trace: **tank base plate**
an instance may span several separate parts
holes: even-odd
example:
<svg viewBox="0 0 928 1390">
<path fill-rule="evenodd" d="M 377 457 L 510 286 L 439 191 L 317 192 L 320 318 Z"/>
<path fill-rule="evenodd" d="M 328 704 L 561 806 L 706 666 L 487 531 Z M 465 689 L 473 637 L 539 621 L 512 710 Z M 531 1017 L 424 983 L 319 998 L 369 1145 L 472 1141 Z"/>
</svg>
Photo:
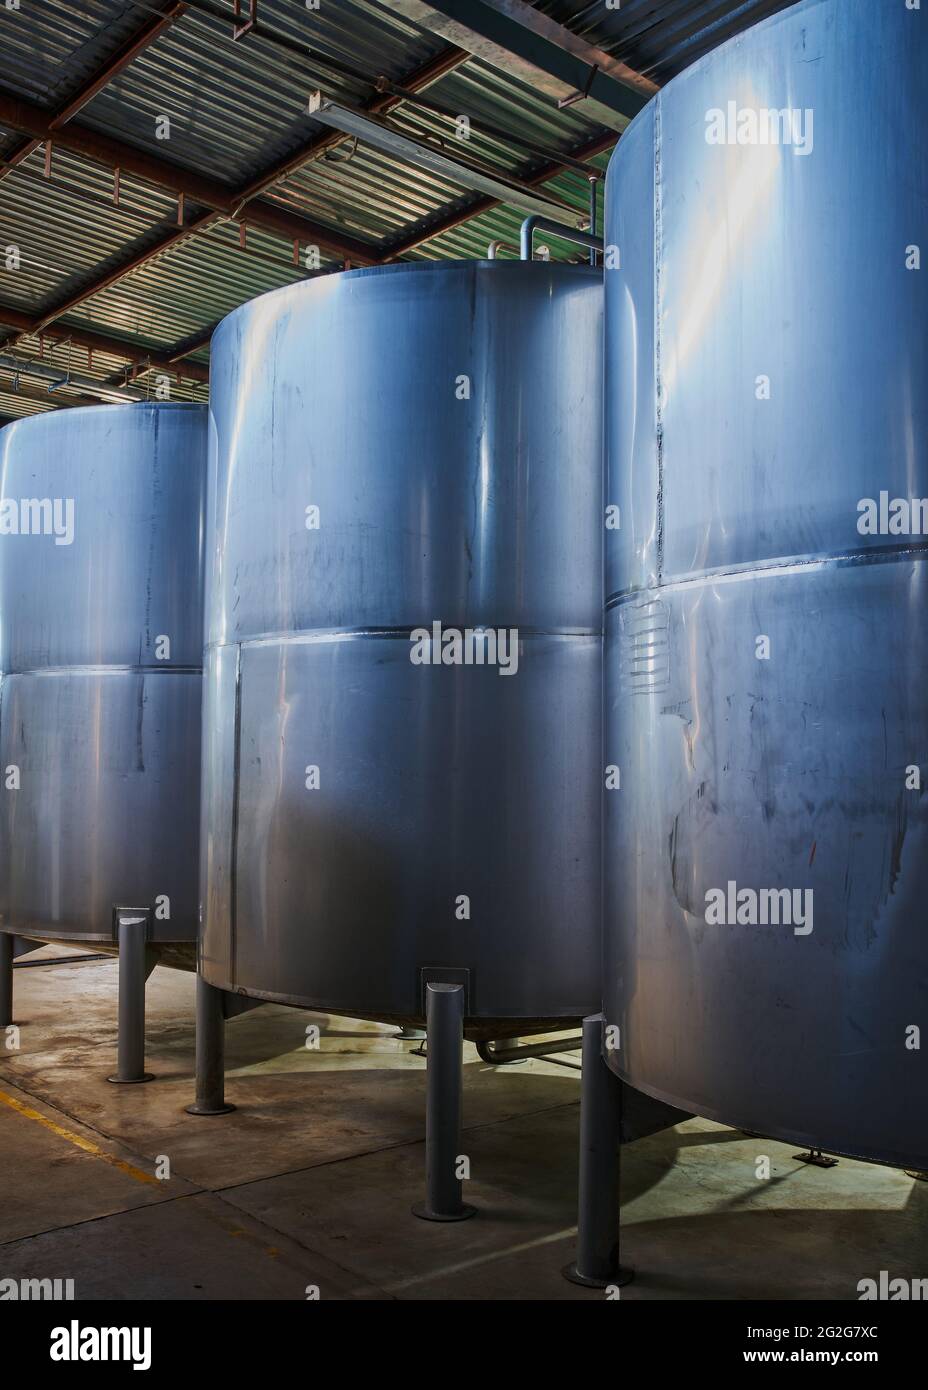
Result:
<svg viewBox="0 0 928 1390">
<path fill-rule="evenodd" d="M 477 1209 L 467 1204 L 462 1204 L 460 1211 L 453 1214 L 445 1214 L 435 1213 L 423 1203 L 414 1205 L 411 1209 L 412 1214 L 421 1219 L 438 1222 L 452 1222 L 464 1220 L 477 1215 Z"/>
<path fill-rule="evenodd" d="M 184 1107 L 186 1113 L 193 1115 L 204 1116 L 220 1116 L 233 1112 L 236 1108 L 233 1104 L 225 1103 L 219 1107 L 212 1107 L 200 1106 L 196 1102 Z"/>
<path fill-rule="evenodd" d="M 118 1075 L 113 1075 L 106 1077 L 107 1081 L 113 1084 L 139 1084 L 152 1081 L 156 1078 L 152 1073 L 144 1073 L 140 1076 L 131 1078 L 125 1078 Z"/>
<path fill-rule="evenodd" d="M 632 1282 L 634 1278 L 634 1273 L 632 1269 L 620 1266 L 614 1274 L 606 1279 L 601 1279 L 585 1276 L 578 1271 L 575 1263 L 571 1263 L 562 1269 L 563 1276 L 570 1282 L 585 1287 L 602 1289 L 613 1286 L 624 1287 Z"/>
<path fill-rule="evenodd" d="M 811 1165 L 827 1169 L 838 1165 L 839 1160 L 816 1149 L 811 1149 L 791 1156 L 796 1160 Z"/>
</svg>

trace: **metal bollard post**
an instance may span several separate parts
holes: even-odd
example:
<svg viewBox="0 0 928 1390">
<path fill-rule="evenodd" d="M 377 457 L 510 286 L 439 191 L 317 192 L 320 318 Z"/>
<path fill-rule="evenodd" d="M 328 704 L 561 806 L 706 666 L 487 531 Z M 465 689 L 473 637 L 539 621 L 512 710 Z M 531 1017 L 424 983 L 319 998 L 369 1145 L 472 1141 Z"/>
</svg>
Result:
<svg viewBox="0 0 928 1390">
<path fill-rule="evenodd" d="M 149 914 L 147 910 L 117 909 L 116 917 L 119 951 L 117 1072 L 106 1079 L 116 1084 L 134 1084 L 154 1080 L 153 1074 L 145 1072 L 145 988 L 147 977 L 153 965 L 150 961 L 147 941 Z"/>
<path fill-rule="evenodd" d="M 461 1146 L 463 1030 L 464 991 L 460 984 L 427 983 L 426 988 L 427 1064 L 426 1161 L 426 1201 L 413 1207 L 413 1214 L 423 1219 L 435 1221 L 459 1221 L 475 1215 L 475 1208 L 462 1201 L 462 1182 L 456 1171 Z"/>
<path fill-rule="evenodd" d="M 0 931 L 0 1028 L 5 1028 L 13 1023 L 13 968 L 15 937 L 10 933 Z"/>
<path fill-rule="evenodd" d="M 223 991 L 209 985 L 198 972 L 196 986 L 196 1098 L 194 1103 L 186 1107 L 187 1114 L 206 1116 L 217 1116 L 232 1112 L 236 1107 L 226 1102 L 224 1096 L 224 1062 L 225 1016 L 223 1006 Z"/>
<path fill-rule="evenodd" d="M 632 1271 L 621 1267 L 619 1260 L 620 1222 L 620 1139 L 622 1083 L 608 1067 L 602 1055 L 605 1017 L 600 1014 L 583 1019 L 578 1220 L 576 1260 L 564 1270 L 565 1277 L 575 1283 L 591 1287 L 623 1286 L 633 1279 Z"/>
</svg>

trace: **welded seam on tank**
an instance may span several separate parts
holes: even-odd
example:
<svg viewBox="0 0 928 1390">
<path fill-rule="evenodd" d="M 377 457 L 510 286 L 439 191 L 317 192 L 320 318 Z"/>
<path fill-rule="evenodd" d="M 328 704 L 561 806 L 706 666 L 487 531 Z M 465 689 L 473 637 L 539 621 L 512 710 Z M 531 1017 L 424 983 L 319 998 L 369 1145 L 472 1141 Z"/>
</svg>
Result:
<svg viewBox="0 0 928 1390">
<path fill-rule="evenodd" d="M 403 627 L 385 627 L 290 629 L 268 632 L 238 639 L 211 642 L 206 645 L 205 651 L 217 650 L 233 646 L 256 647 L 266 645 L 278 645 L 283 641 L 307 644 L 337 641 L 348 641 L 359 638 L 379 638 L 408 641 L 413 633 L 421 630 L 422 625 Z M 601 628 L 570 628 L 558 629 L 530 628 L 503 621 L 495 624 L 457 623 L 442 620 L 443 631 L 453 627 L 468 628 L 476 632 L 497 630 L 510 627 L 517 628 L 519 639 L 549 638 L 559 640 L 602 636 Z"/>
<path fill-rule="evenodd" d="M 241 703 L 242 681 L 242 644 L 236 644 L 235 696 L 233 730 L 233 789 L 230 861 L 229 921 L 230 930 L 229 967 L 232 987 L 235 988 L 237 979 L 237 876 L 241 775 Z"/>
<path fill-rule="evenodd" d="M 660 93 L 655 99 L 654 168 L 654 298 L 654 323 L 655 431 L 657 475 L 656 514 L 656 582 L 659 587 L 662 583 L 664 552 L 664 484 L 662 386 L 662 295 L 663 291 L 662 268 L 663 241 L 662 228 L 662 110 Z"/>
<path fill-rule="evenodd" d="M 928 541 L 917 542 L 905 547 L 883 546 L 864 547 L 854 550 L 777 558 L 767 561 L 749 562 L 739 565 L 711 568 L 664 581 L 660 586 L 661 591 L 697 587 L 707 583 L 743 581 L 755 577 L 775 577 L 792 574 L 808 573 L 829 568 L 858 568 L 904 562 L 921 563 L 928 559 Z M 609 610 L 631 600 L 648 600 L 654 589 L 638 587 L 616 592 L 607 599 L 605 607 Z"/>
<path fill-rule="evenodd" d="M 76 674 L 80 675 L 137 674 L 145 675 L 160 674 L 202 675 L 202 665 L 166 665 L 160 664 L 145 666 L 141 665 L 103 664 L 81 664 L 32 668 L 12 668 L 4 674 L 20 676 L 55 676 Z"/>
</svg>

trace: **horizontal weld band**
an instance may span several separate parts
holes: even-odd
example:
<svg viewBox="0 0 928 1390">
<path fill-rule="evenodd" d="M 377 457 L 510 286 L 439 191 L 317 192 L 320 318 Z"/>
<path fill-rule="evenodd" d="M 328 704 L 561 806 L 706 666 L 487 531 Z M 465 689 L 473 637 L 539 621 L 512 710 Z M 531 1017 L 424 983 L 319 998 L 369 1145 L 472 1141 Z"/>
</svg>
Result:
<svg viewBox="0 0 928 1390">
<path fill-rule="evenodd" d="M 881 546 L 865 547 L 858 550 L 794 556 L 707 569 L 671 579 L 664 579 L 651 585 L 632 587 L 615 592 L 606 598 L 604 608 L 608 611 L 628 600 L 713 582 L 735 582 L 756 576 L 774 577 L 792 573 L 803 573 L 826 568 L 853 568 L 894 563 L 921 562 L 928 559 L 928 540 L 904 546 Z"/>
<path fill-rule="evenodd" d="M 7 669 L 0 672 L 0 679 L 10 676 L 28 677 L 74 675 L 90 675 L 149 674 L 202 675 L 203 670 L 202 666 L 176 665 L 161 664 L 146 666 L 107 664 L 88 664 L 84 665 L 52 666 L 35 668 Z"/>
<path fill-rule="evenodd" d="M 287 630 L 206 643 L 205 651 L 240 646 L 275 645 L 287 642 L 309 643 L 371 638 L 409 640 L 413 632 L 426 631 L 431 637 L 431 625 L 425 623 L 407 627 L 376 627 Z M 519 639 L 546 638 L 602 637 L 602 630 L 587 628 L 565 629 L 530 628 L 513 624 L 458 624 L 442 620 L 442 634 L 452 631 L 493 632 L 516 630 Z"/>
</svg>

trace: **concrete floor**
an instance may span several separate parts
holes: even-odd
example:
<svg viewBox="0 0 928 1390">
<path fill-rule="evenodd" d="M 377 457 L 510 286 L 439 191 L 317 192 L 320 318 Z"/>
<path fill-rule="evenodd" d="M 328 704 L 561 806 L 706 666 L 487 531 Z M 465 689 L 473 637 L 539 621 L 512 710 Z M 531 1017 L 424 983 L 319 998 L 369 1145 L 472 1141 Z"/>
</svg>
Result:
<svg viewBox="0 0 928 1390">
<path fill-rule="evenodd" d="M 227 1024 L 227 1097 L 240 1108 L 224 1118 L 191 1118 L 182 1109 L 192 1098 L 194 979 L 159 967 L 148 982 L 148 1065 L 157 1081 L 123 1088 L 105 1082 L 115 1062 L 116 964 L 108 959 L 15 970 L 15 993 L 20 1052 L 0 1052 L 0 1277 L 74 1278 L 76 1298 L 302 1299 L 311 1285 L 326 1299 L 601 1299 L 603 1295 L 565 1283 L 558 1271 L 572 1258 L 576 1195 L 579 1055 L 494 1070 L 466 1047 L 465 1124 L 472 1174 L 464 1195 L 481 1210 L 473 1221 L 447 1225 L 416 1221 L 408 1209 L 423 1193 L 424 1061 L 388 1027 L 265 1006 Z M 623 1259 L 637 1270 L 622 1299 L 857 1298 L 857 1280 L 885 1269 L 892 1276 L 928 1276 L 928 1184 L 892 1170 L 845 1160 L 829 1171 L 795 1162 L 794 1147 L 746 1136 L 697 1118 L 623 1150 Z M 308 1023 L 323 1027 L 319 1052 L 303 1046 Z M 754 1176 L 760 1153 L 772 1160 L 769 1180 Z M 168 1160 L 170 1178 L 153 1174 Z"/>
</svg>

